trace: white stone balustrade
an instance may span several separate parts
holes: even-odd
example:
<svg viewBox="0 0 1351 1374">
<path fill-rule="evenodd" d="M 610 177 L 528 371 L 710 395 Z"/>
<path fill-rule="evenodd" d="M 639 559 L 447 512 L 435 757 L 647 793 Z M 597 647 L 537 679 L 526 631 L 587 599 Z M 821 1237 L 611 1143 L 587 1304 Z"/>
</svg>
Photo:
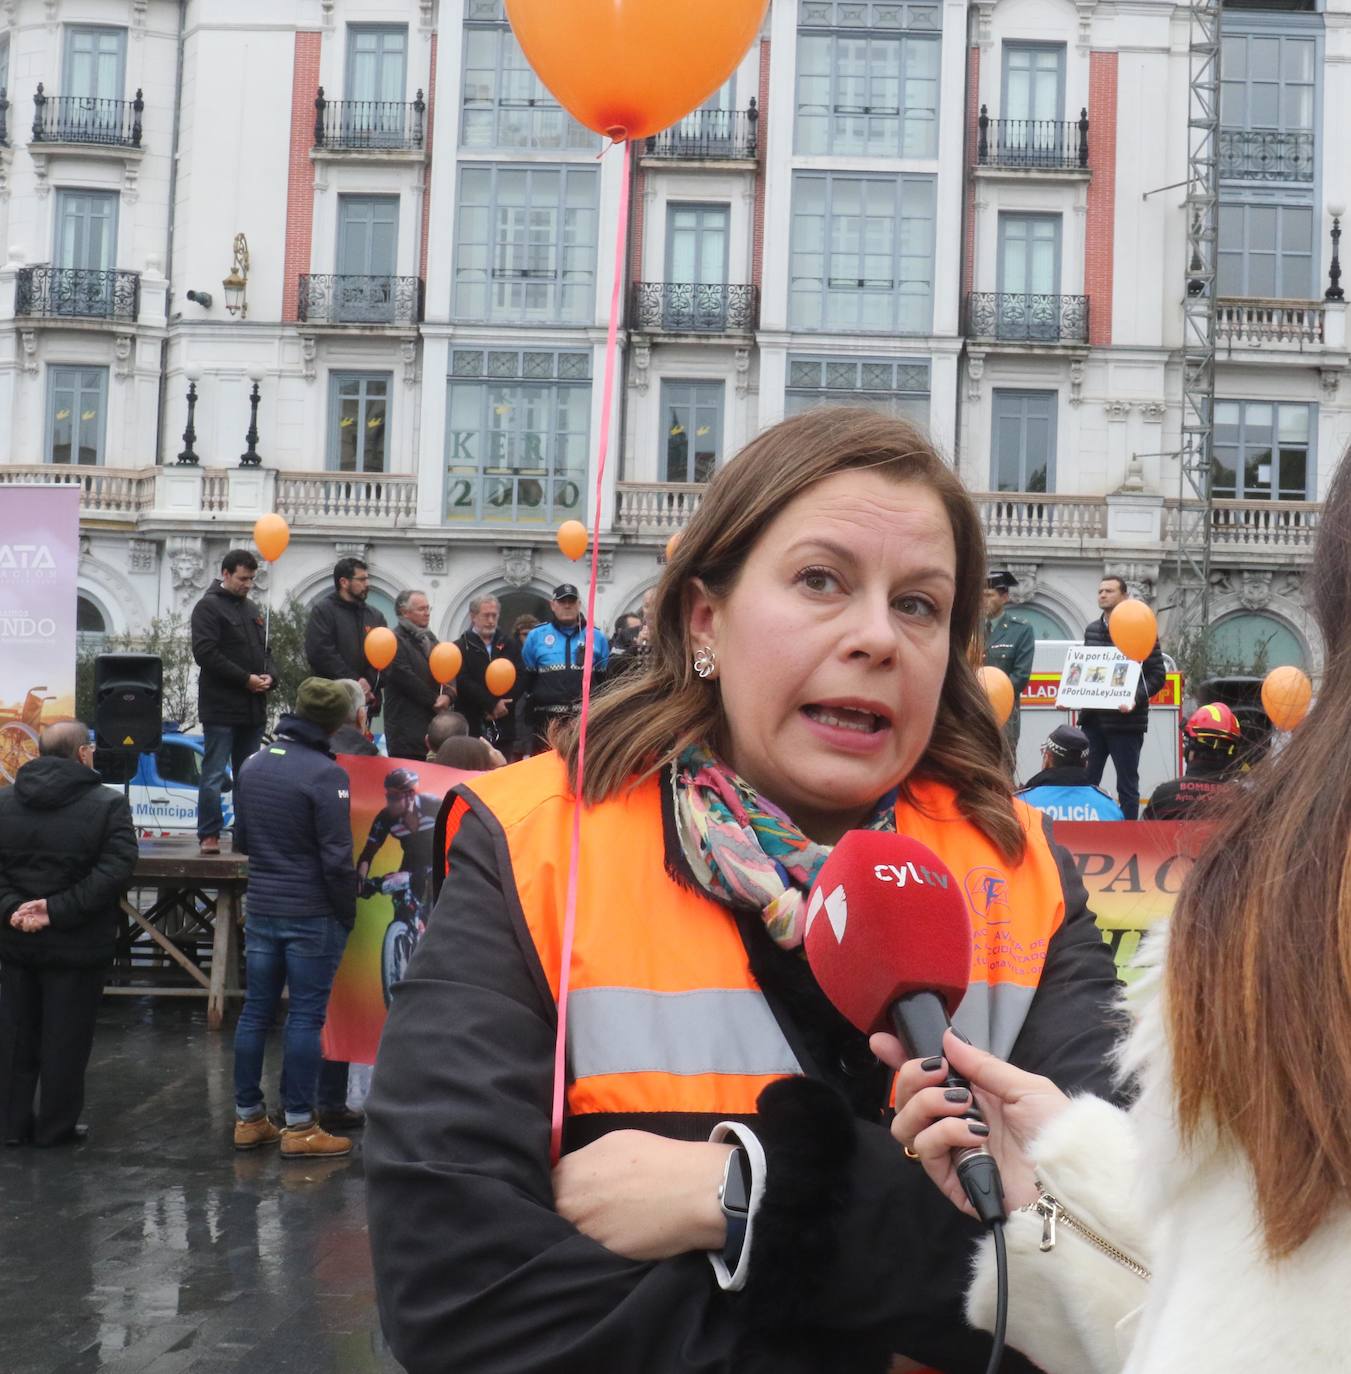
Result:
<svg viewBox="0 0 1351 1374">
<path fill-rule="evenodd" d="M 311 525 L 365 522 L 386 526 L 408 526 L 416 523 L 417 501 L 417 477 L 411 474 L 398 475 L 278 472 L 275 510 L 293 524 Z"/>
<path fill-rule="evenodd" d="M 1272 347 L 1297 350 L 1324 344 L 1324 302 L 1306 302 L 1251 299 L 1219 300 L 1216 305 L 1216 339 L 1219 344 L 1240 347 Z"/>
<path fill-rule="evenodd" d="M 128 520 L 153 510 L 155 503 L 156 468 L 133 469 L 88 465 L 35 464 L 0 466 L 0 485 L 76 485 L 81 488 L 80 517 L 91 520 L 108 519 Z"/>
<path fill-rule="evenodd" d="M 1087 540 L 1102 540 L 1107 534 L 1107 505 L 1103 497 L 1005 493 L 973 493 L 987 538 L 992 541 L 1031 541 L 1055 545 L 1077 547 Z"/>
<path fill-rule="evenodd" d="M 683 528 L 697 510 L 705 488 L 700 483 L 621 483 L 616 484 L 616 504 L 614 526 L 616 532 L 665 538 Z"/>
</svg>

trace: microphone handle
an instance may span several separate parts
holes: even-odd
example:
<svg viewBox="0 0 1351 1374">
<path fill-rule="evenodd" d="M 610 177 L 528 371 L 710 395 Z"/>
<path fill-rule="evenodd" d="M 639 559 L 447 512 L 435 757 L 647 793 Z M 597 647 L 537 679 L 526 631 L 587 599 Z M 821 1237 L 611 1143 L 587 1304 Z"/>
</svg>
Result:
<svg viewBox="0 0 1351 1374">
<path fill-rule="evenodd" d="M 943 1000 L 933 991 L 918 991 L 903 996 L 891 1004 L 889 1015 L 893 1030 L 902 1043 L 908 1059 L 944 1057 L 943 1036 L 950 1023 Z M 953 1150 L 955 1168 L 967 1196 L 981 1221 L 987 1225 L 1006 1220 L 1002 1184 L 996 1162 L 983 1146 Z M 950 1066 L 943 1087 L 971 1090 L 968 1081 L 953 1072 Z M 961 1119 L 978 1122 L 983 1119 L 972 1092 L 969 1107 Z"/>
</svg>

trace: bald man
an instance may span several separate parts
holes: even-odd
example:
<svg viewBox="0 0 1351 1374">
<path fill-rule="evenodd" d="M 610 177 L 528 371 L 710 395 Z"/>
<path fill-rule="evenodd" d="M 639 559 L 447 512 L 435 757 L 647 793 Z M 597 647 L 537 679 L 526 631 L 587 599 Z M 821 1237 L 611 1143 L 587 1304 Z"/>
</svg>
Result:
<svg viewBox="0 0 1351 1374">
<path fill-rule="evenodd" d="M 0 791 L 0 1139 L 7 1145 L 61 1146 L 84 1138 L 79 1121 L 98 1005 L 114 952 L 120 900 L 132 876 L 137 857 L 137 839 L 124 795 L 105 786 L 92 767 L 93 751 L 87 726 L 74 721 L 50 725 L 41 735 L 39 756 L 19 769 L 13 786 Z"/>
</svg>

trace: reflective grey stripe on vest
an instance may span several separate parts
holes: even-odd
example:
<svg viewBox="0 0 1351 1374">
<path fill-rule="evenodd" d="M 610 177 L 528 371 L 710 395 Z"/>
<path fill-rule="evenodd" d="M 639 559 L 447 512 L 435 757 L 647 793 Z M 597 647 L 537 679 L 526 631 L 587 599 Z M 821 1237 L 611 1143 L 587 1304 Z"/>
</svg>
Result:
<svg viewBox="0 0 1351 1374">
<path fill-rule="evenodd" d="M 1008 983 L 999 983 L 993 986 L 980 982 L 970 984 L 953 1020 L 953 1024 L 975 1045 L 1001 1058 L 1008 1057 L 1021 1031 L 1037 989 Z"/>
<path fill-rule="evenodd" d="M 761 1076 L 801 1074 L 801 1067 L 777 1023 L 762 992 L 752 989 L 703 989 L 675 993 L 616 987 L 573 989 L 568 1002 L 568 1040 L 572 1071 L 576 1079 L 618 1073 L 660 1072 L 678 1075 L 728 1074 Z"/>
</svg>

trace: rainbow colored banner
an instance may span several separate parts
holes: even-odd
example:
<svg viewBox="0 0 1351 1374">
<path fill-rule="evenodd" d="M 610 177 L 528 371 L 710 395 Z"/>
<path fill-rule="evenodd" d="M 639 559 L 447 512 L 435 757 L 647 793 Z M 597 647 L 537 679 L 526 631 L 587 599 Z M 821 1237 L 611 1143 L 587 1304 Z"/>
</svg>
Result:
<svg viewBox="0 0 1351 1374">
<path fill-rule="evenodd" d="M 364 880 L 356 920 L 332 990 L 323 1037 L 324 1058 L 363 1064 L 374 1063 L 393 984 L 401 979 L 431 912 L 431 866 L 435 821 L 446 793 L 476 773 L 406 760 L 342 755 L 338 759 L 349 775 L 354 856 Z M 417 778 L 412 790 L 388 792 L 385 783 L 390 772 L 411 769 Z"/>
</svg>

